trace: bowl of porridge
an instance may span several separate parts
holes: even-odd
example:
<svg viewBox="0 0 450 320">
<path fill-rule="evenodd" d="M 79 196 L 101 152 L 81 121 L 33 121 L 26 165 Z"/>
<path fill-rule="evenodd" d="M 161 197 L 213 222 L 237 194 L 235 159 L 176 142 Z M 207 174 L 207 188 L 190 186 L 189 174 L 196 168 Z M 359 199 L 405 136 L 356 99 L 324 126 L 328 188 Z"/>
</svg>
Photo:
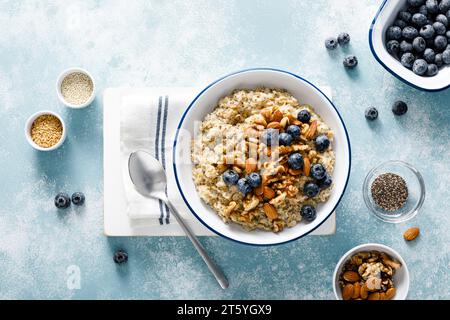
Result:
<svg viewBox="0 0 450 320">
<path fill-rule="evenodd" d="M 257 245 L 273 245 L 295 240 L 315 230 L 333 213 L 345 190 L 350 172 L 350 144 L 344 123 L 333 103 L 315 86 L 307 80 L 288 72 L 274 69 L 252 69 L 238 72 L 222 78 L 211 84 L 196 97 L 186 110 L 179 124 L 174 143 L 174 173 L 181 196 L 190 210 L 207 228 L 224 237 L 243 243 Z"/>
</svg>

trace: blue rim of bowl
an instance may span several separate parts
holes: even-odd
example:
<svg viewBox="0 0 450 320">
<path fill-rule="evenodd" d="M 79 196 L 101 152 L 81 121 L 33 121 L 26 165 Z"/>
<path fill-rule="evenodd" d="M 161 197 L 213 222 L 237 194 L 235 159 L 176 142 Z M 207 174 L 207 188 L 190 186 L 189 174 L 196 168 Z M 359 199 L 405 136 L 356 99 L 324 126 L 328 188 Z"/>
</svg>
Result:
<svg viewBox="0 0 450 320">
<path fill-rule="evenodd" d="M 370 49 L 373 55 L 378 62 L 380 64 L 390 73 L 395 77 L 403 82 L 408 85 L 422 91 L 429 92 L 439 92 L 447 89 L 450 88 L 450 85 L 447 86 L 442 88 L 434 89 L 428 89 L 420 87 L 408 81 L 396 73 L 387 66 L 379 57 L 376 53 L 373 44 L 373 29 L 376 22 L 379 16 L 383 10 L 388 0 L 384 0 L 371 24 L 369 31 L 369 43 Z"/>
<path fill-rule="evenodd" d="M 220 78 L 210 84 L 199 93 L 193 100 L 183 114 L 177 129 L 173 145 L 173 158 L 172 162 L 176 183 L 184 202 L 192 213 L 203 225 L 216 234 L 222 237 L 237 243 L 254 246 L 272 246 L 284 244 L 297 240 L 309 234 L 321 226 L 331 215 L 336 209 L 345 193 L 349 180 L 351 169 L 351 147 L 348 132 L 344 122 L 339 112 L 333 103 L 322 91 L 309 81 L 291 72 L 273 68 L 261 67 L 263 68 L 250 68 L 231 73 Z M 243 73 L 250 72 L 253 71 L 272 71 L 290 75 L 310 85 L 324 97 L 331 105 L 335 110 L 340 120 L 345 132 L 349 153 L 349 163 L 347 176 L 343 190 L 335 206 L 325 218 L 316 227 L 302 235 L 293 239 L 277 243 L 263 244 L 258 244 L 241 241 L 226 236 L 212 228 L 199 217 L 190 205 L 185 196 L 182 190 L 179 182 L 175 160 L 176 156 L 176 150 L 179 132 L 187 114 L 199 97 L 212 86 L 229 77 Z"/>
</svg>

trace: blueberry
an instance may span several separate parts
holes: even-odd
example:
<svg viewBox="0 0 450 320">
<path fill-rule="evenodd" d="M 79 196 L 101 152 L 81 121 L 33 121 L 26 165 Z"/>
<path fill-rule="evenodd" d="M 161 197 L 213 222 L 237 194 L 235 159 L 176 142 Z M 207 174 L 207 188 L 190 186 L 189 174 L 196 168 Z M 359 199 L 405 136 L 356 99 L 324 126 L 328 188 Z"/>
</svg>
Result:
<svg viewBox="0 0 450 320">
<path fill-rule="evenodd" d="M 412 49 L 412 44 L 408 42 L 405 40 L 403 40 L 400 44 L 400 52 L 404 53 L 407 52 L 411 52 L 413 48 Z"/>
<path fill-rule="evenodd" d="M 437 35 L 444 35 L 446 32 L 447 31 L 445 25 L 441 22 L 434 22 L 433 25 L 434 30 Z"/>
<path fill-rule="evenodd" d="M 318 180 L 319 180 L 325 177 L 326 173 L 326 169 L 324 168 L 322 164 L 313 164 L 315 165 L 311 166 L 310 172 L 310 176 L 315 179 Z"/>
<path fill-rule="evenodd" d="M 228 185 L 236 185 L 239 179 L 239 174 L 232 170 L 228 170 L 224 172 L 222 176 L 224 183 Z"/>
<path fill-rule="evenodd" d="M 303 169 L 304 163 L 304 161 L 302 155 L 299 153 L 294 153 L 288 156 L 288 163 L 289 167 L 295 170 L 299 170 Z"/>
<path fill-rule="evenodd" d="M 425 0 L 407 0 L 408 4 L 413 7 L 418 7 L 424 4 Z"/>
<path fill-rule="evenodd" d="M 424 58 L 427 62 L 428 63 L 434 63 L 436 54 L 435 53 L 433 49 L 428 48 L 424 50 L 423 56 L 423 60 Z"/>
<path fill-rule="evenodd" d="M 396 40 L 390 40 L 386 45 L 387 50 L 390 54 L 395 56 L 399 53 L 400 49 L 400 45 L 398 41 Z"/>
<path fill-rule="evenodd" d="M 115 252 L 113 258 L 114 262 L 118 264 L 126 263 L 128 260 L 128 254 L 126 252 L 122 250 L 119 250 Z"/>
<path fill-rule="evenodd" d="M 258 173 L 250 173 L 246 178 L 249 185 L 253 188 L 255 188 L 261 185 L 262 179 L 260 174 Z"/>
<path fill-rule="evenodd" d="M 337 40 L 335 39 L 337 38 L 330 37 L 325 40 L 325 47 L 329 50 L 333 50 L 337 48 L 338 44 Z"/>
<path fill-rule="evenodd" d="M 426 0 L 426 6 L 428 13 L 429 13 L 433 14 L 438 13 L 439 9 L 438 5 L 438 1 L 436 0 Z"/>
<path fill-rule="evenodd" d="M 280 134 L 279 135 L 279 145 L 290 146 L 293 142 L 294 139 L 293 138 L 290 134 L 286 133 L 282 133 Z"/>
<path fill-rule="evenodd" d="M 386 36 L 388 40 L 400 40 L 402 36 L 402 30 L 400 27 L 396 26 L 392 26 L 388 28 L 386 32 Z"/>
<path fill-rule="evenodd" d="M 327 173 L 324 178 L 321 179 L 317 181 L 319 188 L 324 189 L 329 188 L 332 184 L 333 181 L 331 176 Z"/>
<path fill-rule="evenodd" d="M 251 192 L 252 191 L 252 187 L 251 186 L 247 180 L 248 179 L 242 178 L 240 179 L 239 179 L 237 184 L 239 192 L 240 192 L 245 195 Z"/>
<path fill-rule="evenodd" d="M 297 119 L 303 123 L 309 123 L 310 119 L 311 119 L 311 115 L 309 111 L 305 109 L 304 109 L 300 111 L 299 112 L 297 115 Z"/>
<path fill-rule="evenodd" d="M 437 66 L 438 65 L 433 64 L 429 64 L 427 68 L 426 75 L 431 77 L 436 75 L 437 73 L 438 75 L 439 70 Z"/>
<path fill-rule="evenodd" d="M 448 65 L 449 63 L 450 65 L 450 50 L 447 50 L 442 53 L 442 57 L 443 63 Z"/>
<path fill-rule="evenodd" d="M 403 115 L 407 112 L 408 108 L 406 103 L 402 101 L 397 101 L 393 104 L 392 109 L 393 113 L 396 115 Z"/>
<path fill-rule="evenodd" d="M 411 69 L 415 60 L 415 56 L 412 53 L 408 52 L 404 54 L 403 54 L 401 58 L 401 62 L 403 66 L 409 69 Z"/>
<path fill-rule="evenodd" d="M 448 11 L 449 9 L 450 11 L 450 0 L 441 0 L 439 4 L 439 8 L 440 12 L 444 13 Z"/>
<path fill-rule="evenodd" d="M 374 107 L 370 107 L 365 110 L 365 118 L 368 120 L 372 121 L 378 118 L 378 110 Z"/>
<path fill-rule="evenodd" d="M 445 14 L 440 14 L 436 16 L 435 19 L 436 22 L 440 22 L 446 27 L 448 27 L 449 23 L 448 19 Z"/>
<path fill-rule="evenodd" d="M 71 202 L 71 200 L 68 194 L 66 193 L 58 193 L 55 197 L 54 202 L 55 206 L 60 209 L 64 209 L 69 207 Z"/>
<path fill-rule="evenodd" d="M 419 27 L 421 27 L 427 24 L 427 19 L 426 15 L 419 13 L 417 13 L 412 16 L 412 23 Z"/>
<path fill-rule="evenodd" d="M 441 35 L 440 35 L 436 37 L 434 41 L 435 47 L 438 51 L 439 50 L 443 51 L 446 47 L 448 43 L 448 42 L 447 38 Z"/>
<path fill-rule="evenodd" d="M 347 33 L 343 32 L 338 35 L 338 41 L 339 45 L 343 46 L 348 44 L 350 41 L 350 35 Z"/>
<path fill-rule="evenodd" d="M 446 32 L 446 36 L 450 41 L 450 30 Z"/>
<path fill-rule="evenodd" d="M 263 143 L 269 146 L 277 140 L 278 136 L 278 130 L 273 128 L 269 128 L 269 129 L 264 130 L 261 137 Z"/>
<path fill-rule="evenodd" d="M 315 140 L 315 144 L 316 150 L 320 152 L 325 152 L 323 151 L 327 150 L 330 145 L 330 141 L 326 135 L 319 135 Z"/>
<path fill-rule="evenodd" d="M 398 19 L 394 21 L 393 25 L 398 27 L 402 29 L 406 27 L 407 25 L 407 23 L 405 21 Z"/>
<path fill-rule="evenodd" d="M 444 51 L 450 50 L 450 43 L 449 43 Z"/>
<path fill-rule="evenodd" d="M 301 209 L 301 215 L 306 221 L 310 222 L 316 219 L 316 209 L 311 205 L 303 205 Z"/>
<path fill-rule="evenodd" d="M 358 64 L 358 60 L 356 56 L 352 55 L 348 56 L 343 60 L 343 64 L 345 68 L 350 69 L 351 69 L 355 68 Z"/>
<path fill-rule="evenodd" d="M 449 21 L 450 21 L 450 11 L 449 9 L 446 13 L 446 16 Z"/>
<path fill-rule="evenodd" d="M 426 39 L 429 39 L 433 37 L 435 33 L 435 31 L 432 25 L 428 24 L 421 28 L 419 32 L 420 36 L 421 36 Z"/>
<path fill-rule="evenodd" d="M 402 35 L 405 39 L 412 40 L 418 36 L 419 34 L 418 30 L 415 28 L 411 26 L 406 26 L 402 31 Z"/>
<path fill-rule="evenodd" d="M 298 139 L 300 137 L 301 131 L 300 127 L 296 125 L 291 125 L 287 127 L 286 132 L 287 133 L 291 135 L 294 139 Z"/>
<path fill-rule="evenodd" d="M 400 13 L 399 11 L 398 18 L 401 20 L 405 22 L 409 22 L 411 20 L 412 14 L 409 12 L 405 11 L 401 11 Z"/>
<path fill-rule="evenodd" d="M 436 61 L 434 61 L 437 66 L 439 67 L 443 66 L 444 62 L 443 61 L 443 54 L 441 53 L 437 54 L 436 53 L 435 60 Z"/>
<path fill-rule="evenodd" d="M 303 192 L 307 197 L 312 198 L 316 196 L 318 194 L 320 190 L 317 184 L 312 182 L 309 182 L 304 185 Z"/>
<path fill-rule="evenodd" d="M 85 195 L 81 192 L 77 192 L 73 193 L 71 198 L 74 205 L 83 205 L 85 201 Z"/>
<path fill-rule="evenodd" d="M 428 10 L 426 6 L 427 5 L 422 5 L 421 7 L 420 5 L 419 12 L 420 13 L 424 15 L 424 16 L 428 16 Z"/>
<path fill-rule="evenodd" d="M 428 67 L 428 63 L 424 60 L 422 59 L 418 59 L 414 62 L 413 67 L 413 72 L 418 75 L 424 75 L 427 71 Z"/>
<path fill-rule="evenodd" d="M 420 37 L 416 37 L 413 41 L 412 46 L 413 44 L 413 49 L 417 52 L 423 52 L 426 48 L 426 42 L 424 38 Z"/>
</svg>

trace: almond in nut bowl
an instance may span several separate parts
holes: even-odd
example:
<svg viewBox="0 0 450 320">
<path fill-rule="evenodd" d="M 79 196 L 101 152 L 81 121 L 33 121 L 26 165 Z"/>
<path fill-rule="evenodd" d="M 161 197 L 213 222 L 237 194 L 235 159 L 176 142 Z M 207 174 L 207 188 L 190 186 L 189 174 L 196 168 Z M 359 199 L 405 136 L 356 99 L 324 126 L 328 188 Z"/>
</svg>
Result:
<svg viewBox="0 0 450 320">
<path fill-rule="evenodd" d="M 252 90 L 241 89 L 234 91 L 220 100 L 214 111 L 206 116 L 200 125 L 198 135 L 192 143 L 193 178 L 199 197 L 216 212 L 225 223 L 237 223 L 248 231 L 258 229 L 279 232 L 288 227 L 292 227 L 301 221 L 309 222 L 315 219 L 317 206 L 329 199 L 333 185 L 332 177 L 335 161 L 335 156 L 332 146 L 333 132 L 310 105 L 302 104 L 288 92 L 280 89 L 260 88 Z"/>
<path fill-rule="evenodd" d="M 342 291 L 342 298 L 345 300 L 389 300 L 393 299 L 396 293 L 396 289 L 393 281 L 393 277 L 396 271 L 403 266 L 397 261 L 387 254 L 383 252 L 375 251 L 364 251 L 355 254 L 345 263 L 339 278 L 339 285 Z"/>
</svg>

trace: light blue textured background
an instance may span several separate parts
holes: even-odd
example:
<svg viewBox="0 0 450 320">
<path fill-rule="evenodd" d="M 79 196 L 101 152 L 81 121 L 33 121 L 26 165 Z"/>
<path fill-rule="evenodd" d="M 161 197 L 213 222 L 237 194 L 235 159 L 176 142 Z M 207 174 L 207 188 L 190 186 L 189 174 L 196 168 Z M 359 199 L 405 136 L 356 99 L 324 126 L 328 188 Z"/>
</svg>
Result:
<svg viewBox="0 0 450 320">
<path fill-rule="evenodd" d="M 380 242 L 397 249 L 407 262 L 411 274 L 410 299 L 450 298 L 450 222 L 449 213 L 450 141 L 450 90 L 439 93 L 423 93 L 404 85 L 381 68 L 370 53 L 367 38 L 370 23 L 382 0 L 237 1 L 52 1 L 14 1 L 0 1 L 0 298 L 120 298 L 207 298 L 333 299 L 331 276 L 336 263 L 343 253 L 359 243 Z M 100 94 L 105 87 L 124 85 L 139 86 L 179 86 L 202 85 L 232 71 L 255 66 L 269 66 L 288 70 L 303 76 L 317 84 L 331 86 L 336 104 L 348 127 L 353 149 L 353 165 L 349 187 L 337 212 L 337 232 L 335 236 L 309 237 L 278 247 L 257 248 L 236 244 L 220 238 L 202 238 L 202 242 L 231 280 L 227 291 L 220 289 L 186 238 L 107 238 L 102 235 L 102 106 Z M 415 165 L 424 175 L 428 192 L 422 211 L 414 220 L 398 225 L 381 223 L 371 216 L 363 203 L 361 188 L 365 173 L 374 166 L 389 159 L 403 159 Z M 68 137 L 63 147 L 56 152 L 38 153 L 24 140 L 23 127 L 28 116 L 42 108 L 60 112 L 68 125 Z M 97 82 L 99 95 L 94 104 L 85 110 L 69 110 L 58 103 L 55 91 L 56 77 L 64 68 L 80 66 L 90 70 Z M 84 208 L 58 212 L 53 205 L 53 195 L 62 190 L 69 192 L 84 191 L 88 201 Z M 350 48 L 329 53 L 323 48 L 323 39 L 347 30 L 352 38 Z M 81 269 L 81 290 L 68 290 L 66 270 L 72 264 Z M 341 62 L 345 52 L 357 54 L 360 64 L 355 72 L 345 72 Z M 410 109 L 406 116 L 397 119 L 390 111 L 391 103 L 398 99 L 406 100 Z M 127 249 L 130 259 L 126 266 L 118 267 L 111 261 L 114 250 L 119 247 Z M 419 226 L 423 232 L 418 240 L 410 244 L 403 242 L 402 232 L 412 225 Z M 370 126 L 364 118 L 364 108 L 375 105 L 380 111 L 380 119 Z"/>
</svg>

